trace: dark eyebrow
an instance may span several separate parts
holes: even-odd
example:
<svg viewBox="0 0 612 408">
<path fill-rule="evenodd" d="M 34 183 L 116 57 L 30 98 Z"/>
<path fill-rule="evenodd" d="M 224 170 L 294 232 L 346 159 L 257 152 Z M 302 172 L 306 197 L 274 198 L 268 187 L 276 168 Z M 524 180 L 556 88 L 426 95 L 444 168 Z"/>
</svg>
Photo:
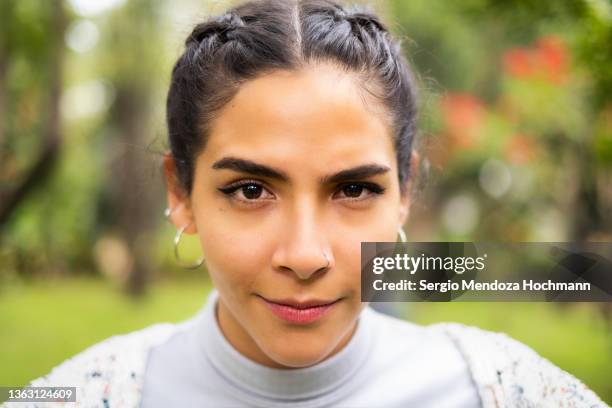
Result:
<svg viewBox="0 0 612 408">
<path fill-rule="evenodd" d="M 362 179 L 385 173 L 391 170 L 389 167 L 376 164 L 367 164 L 343 170 L 337 173 L 321 178 L 320 182 L 321 184 L 332 183 Z"/>
<path fill-rule="evenodd" d="M 232 157 L 225 157 L 212 164 L 212 169 L 227 169 L 274 179 L 287 182 L 289 178 L 286 173 L 268 166 L 257 163 L 249 160 Z M 336 183 L 344 181 L 348 181 L 365 178 L 385 173 L 389 171 L 389 167 L 376 164 L 367 164 L 344 170 L 337 173 L 323 177 L 319 180 L 321 184 Z"/>
<path fill-rule="evenodd" d="M 233 157 L 227 157 L 215 162 L 212 166 L 213 169 L 227 169 L 250 174 L 276 179 L 283 181 L 288 181 L 289 177 L 283 172 L 261 164 L 256 163 L 252 161 Z"/>
</svg>

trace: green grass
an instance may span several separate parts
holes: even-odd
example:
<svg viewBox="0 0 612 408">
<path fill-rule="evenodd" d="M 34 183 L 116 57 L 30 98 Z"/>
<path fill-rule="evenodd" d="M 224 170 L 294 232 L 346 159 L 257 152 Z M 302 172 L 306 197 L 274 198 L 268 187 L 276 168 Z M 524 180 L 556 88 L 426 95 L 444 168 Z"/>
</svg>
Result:
<svg viewBox="0 0 612 408">
<path fill-rule="evenodd" d="M 0 293 L 0 384 L 8 386 L 23 386 L 33 379 L 49 372 L 52 367 L 89 346 L 108 337 L 145 327 L 153 323 L 169 321 L 176 322 L 190 317 L 203 305 L 210 287 L 208 281 L 173 281 L 153 286 L 147 297 L 136 301 L 127 297 L 110 284 L 100 280 L 68 280 L 5 288 Z"/>
<path fill-rule="evenodd" d="M 208 280 L 172 280 L 152 285 L 149 295 L 141 300 L 131 300 L 106 281 L 90 279 L 74 279 L 22 285 L 12 284 L 0 289 L 0 386 L 21 386 L 46 373 L 57 364 L 97 342 L 116 334 L 126 333 L 159 322 L 175 322 L 191 317 L 204 303 L 211 286 Z M 608 403 L 612 403 L 612 334 L 590 304 L 577 304 L 564 308 L 548 303 L 405 303 L 407 316 L 410 320 L 423 324 L 445 321 L 455 321 L 477 326 L 489 330 L 505 332 L 530 346 L 540 354 L 583 381 Z"/>
</svg>

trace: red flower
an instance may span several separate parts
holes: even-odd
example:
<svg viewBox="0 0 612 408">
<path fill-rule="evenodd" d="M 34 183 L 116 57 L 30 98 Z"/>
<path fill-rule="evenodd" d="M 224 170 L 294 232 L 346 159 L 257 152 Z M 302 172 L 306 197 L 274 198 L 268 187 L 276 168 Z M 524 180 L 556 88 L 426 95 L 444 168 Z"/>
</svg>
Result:
<svg viewBox="0 0 612 408">
<path fill-rule="evenodd" d="M 532 53 L 527 49 L 516 47 L 514 47 L 505 52 L 503 56 L 503 63 L 505 71 L 511 76 L 521 78 L 527 78 L 532 77 L 535 71 L 533 62 Z"/>
<path fill-rule="evenodd" d="M 536 43 L 534 47 L 528 48 L 514 47 L 505 52 L 502 59 L 505 72 L 512 77 L 527 79 L 535 78 L 539 77 L 551 82 L 560 83 L 566 79 L 569 71 L 568 66 L 569 53 L 561 37 L 551 35 L 539 39 Z"/>
<path fill-rule="evenodd" d="M 484 117 L 485 109 L 481 101 L 473 95 L 465 93 L 457 93 L 455 94 L 448 94 L 444 96 L 441 106 L 448 133 L 455 145 L 462 148 L 468 148 L 476 142 L 477 133 Z"/>
<path fill-rule="evenodd" d="M 547 79 L 553 82 L 561 82 L 567 77 L 568 71 L 567 61 L 568 59 L 568 53 L 564 43 L 561 38 L 554 36 L 547 36 L 539 39 L 536 46 L 536 59 L 538 66 Z"/>
<path fill-rule="evenodd" d="M 518 165 L 532 162 L 536 156 L 537 150 L 532 138 L 525 134 L 516 134 L 510 138 L 505 149 L 505 155 L 508 161 Z"/>
</svg>

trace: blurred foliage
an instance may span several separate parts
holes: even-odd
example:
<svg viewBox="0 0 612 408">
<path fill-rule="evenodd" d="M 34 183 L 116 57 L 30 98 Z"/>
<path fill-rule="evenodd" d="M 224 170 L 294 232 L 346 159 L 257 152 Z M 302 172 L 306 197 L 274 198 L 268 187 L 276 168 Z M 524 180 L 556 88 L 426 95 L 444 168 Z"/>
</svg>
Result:
<svg viewBox="0 0 612 408">
<path fill-rule="evenodd" d="M 406 229 L 418 240 L 481 240 L 522 241 L 611 240 L 612 184 L 610 101 L 612 74 L 612 5 L 606 1 L 564 1 L 542 2 L 523 0 L 508 1 L 476 0 L 453 2 L 415 0 L 410 2 L 392 1 L 389 14 L 397 21 L 396 30 L 402 38 L 421 85 L 421 146 L 431 163 L 430 182 Z"/>
</svg>

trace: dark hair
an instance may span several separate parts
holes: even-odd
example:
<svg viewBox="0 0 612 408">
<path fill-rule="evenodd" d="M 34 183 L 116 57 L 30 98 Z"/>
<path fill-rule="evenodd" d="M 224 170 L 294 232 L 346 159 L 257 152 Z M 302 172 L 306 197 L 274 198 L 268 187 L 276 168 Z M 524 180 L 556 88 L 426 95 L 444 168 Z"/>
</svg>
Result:
<svg viewBox="0 0 612 408">
<path fill-rule="evenodd" d="M 398 168 L 401 191 L 405 193 L 405 183 L 410 176 L 411 151 L 416 129 L 415 87 L 409 65 L 401 53 L 400 42 L 394 38 L 376 15 L 360 6 L 343 6 L 331 0 L 254 0 L 230 9 L 224 14 L 197 25 L 186 41 L 186 49 L 175 64 L 167 100 L 167 121 L 171 153 L 175 161 L 178 180 L 187 193 L 191 193 L 196 155 L 204 148 L 214 116 L 237 92 L 241 83 L 278 69 L 296 69 L 312 62 L 331 62 L 348 71 L 357 73 L 362 80 L 361 86 L 381 101 L 390 115 Z"/>
</svg>

